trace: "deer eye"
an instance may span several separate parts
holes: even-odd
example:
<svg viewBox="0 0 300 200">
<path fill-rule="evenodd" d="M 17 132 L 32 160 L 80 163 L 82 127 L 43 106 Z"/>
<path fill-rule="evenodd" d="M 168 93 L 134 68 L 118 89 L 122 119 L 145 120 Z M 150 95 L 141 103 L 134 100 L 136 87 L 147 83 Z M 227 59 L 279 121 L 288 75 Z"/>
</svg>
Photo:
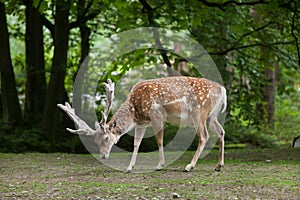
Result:
<svg viewBox="0 0 300 200">
<path fill-rule="evenodd" d="M 104 142 L 107 143 L 109 139 L 109 137 L 110 136 L 106 135 L 104 137 Z"/>
</svg>

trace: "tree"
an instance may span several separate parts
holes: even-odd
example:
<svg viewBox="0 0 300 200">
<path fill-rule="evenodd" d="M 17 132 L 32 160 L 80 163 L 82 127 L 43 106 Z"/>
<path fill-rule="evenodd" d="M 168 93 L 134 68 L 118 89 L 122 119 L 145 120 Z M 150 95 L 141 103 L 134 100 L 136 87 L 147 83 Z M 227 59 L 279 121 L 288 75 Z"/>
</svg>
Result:
<svg viewBox="0 0 300 200">
<path fill-rule="evenodd" d="M 81 53 L 79 62 L 79 66 L 83 64 L 88 63 L 88 56 L 90 49 L 90 39 L 91 31 L 89 27 L 87 25 L 85 20 L 81 20 L 84 18 L 88 8 L 91 6 L 90 2 L 87 6 L 86 4 L 86 0 L 78 0 L 77 11 L 77 19 L 79 28 L 80 32 L 81 40 L 80 48 L 81 46 Z M 73 98 L 73 103 L 78 110 L 77 109 L 77 114 L 81 114 L 81 98 Z M 79 67 L 78 68 L 77 71 L 74 77 L 76 76 L 80 76 L 82 77 L 77 80 L 82 82 L 77 84 L 80 88 L 82 86 L 83 74 L 78 74 Z M 82 89 L 76 88 L 73 89 L 79 94 L 74 94 L 77 96 L 81 97 L 82 93 Z"/>
<path fill-rule="evenodd" d="M 26 97 L 24 110 L 25 118 L 32 125 L 36 125 L 40 122 L 42 118 L 42 114 L 44 109 L 46 96 L 46 88 L 47 90 L 45 72 L 44 59 L 43 26 L 40 13 L 39 13 L 38 9 L 33 6 L 33 0 L 24 0 L 24 4 L 26 5 L 26 9 L 25 13 L 26 17 L 26 31 L 25 35 L 26 53 L 26 88 L 25 97 Z"/>
<path fill-rule="evenodd" d="M 11 58 L 10 52 L 9 35 L 7 25 L 5 7 L 4 3 L 0 2 L 0 33 L 1 37 L 0 38 L 0 42 L 2 45 L 0 49 L 0 56 L 1 78 L 1 95 L 2 99 L 3 119 L 4 122 L 13 124 L 14 125 L 22 125 L 22 114 L 20 106 L 18 99 L 18 95 L 16 86 L 14 73 Z"/>
<path fill-rule="evenodd" d="M 229 101 L 228 115 L 232 122 L 244 126 L 269 127 L 265 125 L 273 124 L 274 114 L 274 97 L 283 94 L 290 95 L 299 73 L 299 34 L 300 26 L 299 14 L 300 2 L 292 0 L 286 1 L 240 0 L 242 1 L 220 0 L 161 1 L 151 0 L 128 1 L 70 0 L 59 1 L 39 0 L 23 0 L 16 3 L 12 1 L 5 1 L 6 15 L 11 21 L 6 22 L 5 13 L 1 12 L 1 46 L 1 88 L 2 104 L 5 122 L 22 121 L 21 104 L 24 109 L 24 118 L 30 127 L 41 128 L 56 147 L 69 135 L 61 134 L 66 126 L 63 114 L 57 109 L 56 104 L 67 101 L 72 89 L 74 78 L 83 74 L 78 74 L 79 67 L 88 56 L 90 48 L 99 42 L 95 39 L 100 35 L 105 37 L 120 32 L 144 26 L 155 26 L 175 30 L 184 30 L 203 46 L 213 58 L 221 73 L 228 92 Z M 113 64 L 108 64 L 98 71 L 105 75 L 100 77 L 95 72 L 95 77 L 101 79 L 111 78 L 116 81 L 130 70 L 141 66 L 152 67 L 153 63 L 160 64 L 164 63 L 170 68 L 176 66 L 180 57 L 174 54 L 156 49 L 140 49 L 114 59 Z M 26 47 L 26 63 L 24 58 L 19 59 L 15 57 L 17 51 L 9 51 L 9 45 L 19 46 L 15 42 L 24 43 L 24 35 Z M 185 75 L 200 76 L 189 63 L 184 63 L 188 69 Z M 155 31 L 151 34 L 155 39 L 157 47 L 164 41 Z M 81 106 L 81 99 L 73 99 L 76 109 Z M 111 58 L 113 54 L 103 52 L 101 58 Z M 257 11 L 260 22 L 253 16 L 253 11 Z M 113 76 L 113 72 L 118 72 L 118 76 Z M 10 33 L 10 45 L 7 31 Z M 275 126 L 279 123 L 275 120 Z M 76 88 L 77 92 L 82 90 Z M 25 102 L 23 97 L 25 92 Z"/>
<path fill-rule="evenodd" d="M 43 20 L 44 24 L 50 31 L 52 35 L 54 43 L 54 53 L 52 62 L 50 79 L 47 91 L 47 95 L 44 113 L 43 112 L 42 129 L 54 143 L 59 140 L 60 136 L 58 132 L 61 122 L 61 117 L 62 113 L 57 109 L 56 105 L 61 102 L 68 101 L 67 93 L 65 89 L 65 79 L 68 62 L 68 58 L 67 56 L 70 30 L 79 27 L 81 34 L 81 56 L 80 63 L 82 63 L 89 51 L 89 41 L 90 31 L 86 24 L 88 20 L 95 18 L 99 13 L 101 8 L 97 1 L 96 3 L 99 7 L 95 6 L 97 8 L 92 8 L 94 1 L 79 0 L 77 8 L 77 20 L 69 22 L 69 18 L 72 13 L 71 1 L 56 1 L 55 4 L 56 9 L 54 17 L 54 26 L 44 15 Z"/>
<path fill-rule="evenodd" d="M 67 101 L 64 83 L 66 73 L 67 61 L 67 56 L 69 37 L 69 14 L 71 3 L 69 0 L 65 1 L 56 1 L 55 5 L 54 30 L 54 52 L 52 64 L 51 71 L 50 79 L 47 91 L 46 101 L 45 108 L 43 115 L 42 124 L 42 130 L 46 132 L 48 137 L 54 144 L 57 140 L 58 135 L 57 131 L 60 123 L 60 113 L 57 108 L 56 105 L 61 102 Z"/>
</svg>

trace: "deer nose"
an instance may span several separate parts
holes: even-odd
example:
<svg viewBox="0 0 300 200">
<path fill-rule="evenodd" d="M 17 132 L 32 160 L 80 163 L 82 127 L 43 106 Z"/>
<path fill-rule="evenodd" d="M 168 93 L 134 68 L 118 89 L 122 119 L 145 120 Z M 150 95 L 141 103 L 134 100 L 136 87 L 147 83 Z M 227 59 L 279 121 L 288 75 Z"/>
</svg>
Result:
<svg viewBox="0 0 300 200">
<path fill-rule="evenodd" d="M 107 159 L 109 157 L 105 154 L 103 154 L 102 156 L 101 154 L 101 159 Z"/>
</svg>

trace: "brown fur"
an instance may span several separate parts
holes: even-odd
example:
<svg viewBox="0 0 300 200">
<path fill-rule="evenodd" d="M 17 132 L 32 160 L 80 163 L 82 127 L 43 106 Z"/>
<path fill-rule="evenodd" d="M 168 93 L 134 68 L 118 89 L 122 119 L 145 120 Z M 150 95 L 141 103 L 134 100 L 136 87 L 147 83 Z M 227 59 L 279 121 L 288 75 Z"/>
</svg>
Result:
<svg viewBox="0 0 300 200">
<path fill-rule="evenodd" d="M 166 120 L 175 123 L 179 123 L 183 121 L 194 125 L 197 131 L 199 138 L 199 146 L 193 159 L 190 165 L 186 167 L 185 172 L 194 167 L 209 137 L 206 126 L 207 119 L 210 119 L 210 124 L 215 132 L 219 135 L 220 153 L 219 162 L 216 169 L 219 170 L 223 164 L 224 134 L 223 129 L 217 120 L 217 116 L 221 110 L 221 106 L 226 107 L 226 93 L 221 102 L 220 101 L 223 86 L 219 84 L 203 78 L 181 77 L 170 77 L 144 81 L 136 84 L 132 89 L 129 96 L 126 101 L 116 113 L 108 124 L 116 124 L 111 133 L 119 138 L 133 127 L 139 127 L 136 131 L 133 159 L 127 171 L 131 171 L 135 163 L 136 155 L 146 127 L 152 126 L 154 130 L 160 153 L 160 162 L 157 169 L 162 167 L 164 163 L 163 152 L 163 132 L 162 121 Z M 223 105 L 217 105 L 218 101 Z"/>
<path fill-rule="evenodd" d="M 95 136 L 95 141 L 99 148 L 100 154 L 102 158 L 108 158 L 110 152 L 112 147 L 119 139 L 123 135 L 135 127 L 134 149 L 131 161 L 127 169 L 127 173 L 131 171 L 135 164 L 139 147 L 147 127 L 152 125 L 159 150 L 159 162 L 157 169 L 161 169 L 164 165 L 163 140 L 163 122 L 166 120 L 175 123 L 188 123 L 193 125 L 196 129 L 199 140 L 198 147 L 192 160 L 185 168 L 185 171 L 190 171 L 195 165 L 209 137 L 207 130 L 207 122 L 214 133 L 218 134 L 219 154 L 219 161 L 216 168 L 219 171 L 224 164 L 224 131 L 217 118 L 220 113 L 225 111 L 226 107 L 226 91 L 224 87 L 217 83 L 203 78 L 198 78 L 178 76 L 158 79 L 148 80 L 137 83 L 132 89 L 127 99 L 107 124 L 106 121 L 113 98 L 114 90 L 114 84 L 109 80 L 105 85 L 107 100 L 107 106 L 103 114 L 103 118 L 96 130 L 91 129 L 86 123 L 77 116 L 69 104 L 64 105 L 60 104 L 58 106 L 66 112 L 79 128 L 78 130 L 67 129 L 71 132 L 77 134 L 85 134 Z"/>
</svg>

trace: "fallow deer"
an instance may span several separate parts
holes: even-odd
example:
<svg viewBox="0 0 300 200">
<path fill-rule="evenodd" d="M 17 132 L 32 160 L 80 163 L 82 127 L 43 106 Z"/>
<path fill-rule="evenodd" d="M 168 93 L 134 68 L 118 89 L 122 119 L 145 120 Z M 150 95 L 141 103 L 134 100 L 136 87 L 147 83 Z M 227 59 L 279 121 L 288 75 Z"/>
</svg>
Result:
<svg viewBox="0 0 300 200">
<path fill-rule="evenodd" d="M 219 159 L 215 170 L 219 171 L 224 164 L 224 131 L 218 120 L 218 115 L 226 110 L 226 90 L 222 85 L 204 78 L 196 78 L 190 77 L 179 76 L 175 77 L 171 77 L 142 81 L 136 84 L 131 90 L 127 99 L 124 103 L 112 117 L 107 124 L 107 119 L 112 101 L 114 96 L 114 83 L 110 80 L 104 84 L 106 91 L 106 106 L 101 122 L 96 125 L 96 131 L 91 128 L 75 114 L 75 110 L 67 103 L 64 105 L 58 103 L 58 107 L 65 111 L 74 122 L 78 128 L 77 130 L 67 129 L 70 133 L 91 135 L 95 137 L 95 143 L 98 145 L 101 158 L 108 158 L 111 150 L 112 146 L 118 142 L 119 138 L 135 127 L 134 148 L 130 164 L 127 169 L 127 173 L 131 171 L 136 163 L 137 153 L 147 127 L 152 126 L 155 134 L 155 138 L 158 145 L 159 153 L 159 162 L 157 166 L 157 170 L 161 169 L 164 165 L 163 138 L 163 121 L 168 121 L 177 123 L 182 122 L 191 122 L 195 128 L 199 139 L 198 146 L 193 158 L 189 164 L 185 167 L 184 171 L 190 171 L 195 165 L 209 138 L 207 127 L 207 123 L 210 129 L 217 134 L 218 138 L 219 152 Z"/>
</svg>

